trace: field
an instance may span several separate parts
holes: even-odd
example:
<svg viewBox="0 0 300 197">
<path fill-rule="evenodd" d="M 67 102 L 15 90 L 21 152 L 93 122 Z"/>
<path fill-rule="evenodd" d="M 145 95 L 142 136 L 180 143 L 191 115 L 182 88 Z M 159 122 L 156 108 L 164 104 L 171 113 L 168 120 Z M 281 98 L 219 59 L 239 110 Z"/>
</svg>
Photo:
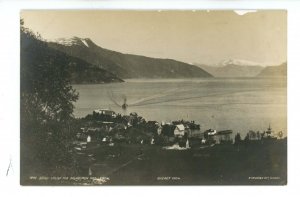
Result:
<svg viewBox="0 0 300 197">
<path fill-rule="evenodd" d="M 78 175 L 68 180 L 29 180 L 24 184 L 45 185 L 130 185 L 283 185 L 287 184 L 287 176 L 286 139 L 261 143 L 260 142 L 236 145 L 217 145 L 209 147 L 202 147 L 185 150 L 163 150 L 161 146 L 151 145 L 115 144 L 115 146 L 101 145 L 95 145 L 88 147 L 85 153 L 78 157 L 80 168 Z"/>
</svg>

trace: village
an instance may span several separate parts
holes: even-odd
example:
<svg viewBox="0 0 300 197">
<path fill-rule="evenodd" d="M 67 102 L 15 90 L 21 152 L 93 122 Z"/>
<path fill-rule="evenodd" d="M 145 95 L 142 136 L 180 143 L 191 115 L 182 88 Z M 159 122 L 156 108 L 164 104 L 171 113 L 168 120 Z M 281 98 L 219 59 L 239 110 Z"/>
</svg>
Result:
<svg viewBox="0 0 300 197">
<path fill-rule="evenodd" d="M 202 130 L 201 125 L 194 121 L 178 120 L 167 122 L 147 121 L 136 113 L 132 112 L 127 115 L 118 114 L 109 109 L 98 109 L 82 118 L 76 118 L 74 130 L 70 130 L 71 137 L 67 142 L 68 151 L 72 157 L 71 164 L 73 170 L 71 174 L 62 177 L 57 173 L 52 176 L 34 176 L 27 181 L 31 183 L 73 185 L 118 185 L 127 184 L 140 185 L 141 181 L 149 185 L 191 184 L 195 183 L 200 184 L 256 184 L 260 183 L 271 184 L 275 182 L 279 184 L 286 179 L 285 174 L 287 163 L 283 158 L 287 147 L 287 138 L 282 136 L 282 132 L 273 132 L 270 125 L 265 132 L 249 131 L 244 137 L 232 130 L 222 130 L 218 131 L 213 129 Z M 255 175 L 262 177 L 277 177 L 278 179 L 270 181 L 266 180 L 248 179 Z"/>
<path fill-rule="evenodd" d="M 84 146 L 76 149 L 85 149 L 87 144 L 91 146 L 93 145 L 100 144 L 112 146 L 117 143 L 159 145 L 166 149 L 186 149 L 204 147 L 222 144 L 226 144 L 228 145 L 242 143 L 262 143 L 282 138 L 282 132 L 274 133 L 269 125 L 268 130 L 263 132 L 250 130 L 244 138 L 243 140 L 238 132 L 234 137 L 232 130 L 224 130 L 218 131 L 211 129 L 205 131 L 201 131 L 200 124 L 195 123 L 195 121 L 175 120 L 177 121 L 167 122 L 147 121 L 136 113 L 134 111 L 128 115 L 117 114 L 113 111 L 108 109 L 97 109 L 92 113 L 81 119 L 82 123 L 80 130 L 76 134 L 76 142 L 81 142 Z"/>
<path fill-rule="evenodd" d="M 147 121 L 136 113 L 133 112 L 128 115 L 122 115 L 108 109 L 99 109 L 83 118 L 79 119 L 78 131 L 74 132 L 74 138 L 70 149 L 77 161 L 78 174 L 82 176 L 92 177 L 94 176 L 109 177 L 109 184 L 120 184 L 125 177 L 132 179 L 125 181 L 135 184 L 139 184 L 138 180 L 142 179 L 149 184 L 155 184 L 162 180 L 155 178 L 165 174 L 169 177 L 180 177 L 180 173 L 185 173 L 198 172 L 191 177 L 195 176 L 200 184 L 201 181 L 222 184 L 222 182 L 214 182 L 221 180 L 217 177 L 221 174 L 227 177 L 224 181 L 229 181 L 227 178 L 232 176 L 232 173 L 239 171 L 240 175 L 246 177 L 253 174 L 253 170 L 245 166 L 252 165 L 260 166 L 259 170 L 263 173 L 273 172 L 279 175 L 286 165 L 281 159 L 282 154 L 285 150 L 286 138 L 283 138 L 281 131 L 277 133 L 273 132 L 270 125 L 265 132 L 254 131 L 250 131 L 242 138 L 239 133 L 235 133 L 231 130 L 224 130 L 218 131 L 211 129 L 202 131 L 201 126 L 194 121 L 179 120 L 170 122 Z M 192 180 L 181 177 L 177 180 L 170 179 L 172 184 L 181 183 L 187 183 Z M 271 158 L 278 163 L 277 167 L 269 164 L 270 154 L 274 154 L 276 152 L 277 156 Z M 230 179 L 233 183 L 240 180 L 239 176 L 234 179 Z M 97 184 L 91 182 L 92 185 Z"/>
</svg>

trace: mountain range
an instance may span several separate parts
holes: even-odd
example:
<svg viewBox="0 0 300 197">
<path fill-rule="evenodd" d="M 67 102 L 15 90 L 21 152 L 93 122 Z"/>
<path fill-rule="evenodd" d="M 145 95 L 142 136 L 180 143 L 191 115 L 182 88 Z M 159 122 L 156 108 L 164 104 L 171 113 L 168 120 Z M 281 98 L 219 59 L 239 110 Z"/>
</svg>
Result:
<svg viewBox="0 0 300 197">
<path fill-rule="evenodd" d="M 74 37 L 70 39 L 59 39 L 54 41 L 48 42 L 40 40 L 36 41 L 29 41 L 25 39 L 22 40 L 22 61 L 36 64 L 48 61 L 50 59 L 54 61 L 54 65 L 64 64 L 68 66 L 72 83 L 82 84 L 87 83 L 100 83 L 123 82 L 123 79 L 134 78 L 186 78 L 217 77 L 257 77 L 286 76 L 287 70 L 286 62 L 279 66 L 275 66 L 265 67 L 256 63 L 242 60 L 227 60 L 222 62 L 217 65 L 210 66 L 201 64 L 197 64 L 193 65 L 171 59 L 152 58 L 138 55 L 126 54 L 103 48 L 97 45 L 90 38 L 82 38 Z M 35 43 L 43 43 L 38 45 Z"/>
<path fill-rule="evenodd" d="M 126 54 L 106 49 L 99 46 L 94 43 L 91 39 L 87 38 L 82 38 L 74 37 L 70 39 L 60 39 L 53 42 L 48 42 L 48 46 L 54 49 L 64 53 L 70 56 L 78 58 L 88 63 L 93 65 L 98 68 L 103 69 L 113 74 L 117 77 L 122 79 L 135 78 L 192 78 L 209 77 L 213 77 L 211 74 L 196 66 L 192 65 L 182 62 L 171 59 L 152 58 L 138 55 Z"/>
<path fill-rule="evenodd" d="M 264 67 L 256 63 L 243 60 L 236 60 L 231 59 L 223 61 L 216 65 L 197 65 L 201 68 L 212 74 L 213 76 L 218 77 L 254 77 L 258 75 L 263 69 Z"/>
<path fill-rule="evenodd" d="M 236 60 L 228 59 L 230 60 L 223 61 L 216 65 L 214 65 L 194 64 L 205 70 L 211 74 L 216 77 L 261 77 L 272 76 L 276 77 L 285 73 L 280 71 L 280 70 L 284 70 L 283 68 L 276 66 L 268 66 L 262 65 L 258 63 L 242 60 Z"/>
</svg>

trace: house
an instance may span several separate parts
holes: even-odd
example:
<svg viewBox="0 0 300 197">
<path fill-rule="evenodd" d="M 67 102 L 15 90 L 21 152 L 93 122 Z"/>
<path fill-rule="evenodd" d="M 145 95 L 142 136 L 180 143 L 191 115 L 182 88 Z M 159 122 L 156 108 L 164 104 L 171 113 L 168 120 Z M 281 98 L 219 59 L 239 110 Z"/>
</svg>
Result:
<svg viewBox="0 0 300 197">
<path fill-rule="evenodd" d="M 201 136 L 200 125 L 201 124 L 196 124 L 195 121 L 190 121 L 192 122 L 189 122 L 185 125 L 187 126 L 185 126 L 188 131 L 188 136 L 191 137 L 199 137 Z"/>
<path fill-rule="evenodd" d="M 215 137 L 217 133 L 216 130 L 210 129 L 209 129 L 205 131 L 198 136 L 202 139 L 202 143 L 207 144 L 214 144 L 216 141 Z"/>
<path fill-rule="evenodd" d="M 163 129 L 161 125 L 157 128 L 157 134 L 160 135 L 161 135 L 162 131 L 162 129 Z"/>
<path fill-rule="evenodd" d="M 183 125 L 185 129 L 185 133 L 186 133 L 188 137 L 199 137 L 200 135 L 200 124 L 196 124 L 195 121 L 190 121 L 180 120 L 176 120 L 178 121 L 173 121 L 172 124 L 176 126 L 177 125 Z"/>
<path fill-rule="evenodd" d="M 95 110 L 92 112 L 102 115 L 110 116 L 115 118 L 116 117 L 116 113 L 114 111 L 107 109 L 99 109 Z"/>
<path fill-rule="evenodd" d="M 177 124 L 174 130 L 174 136 L 177 137 L 183 137 L 184 136 L 186 132 L 185 127 L 183 124 L 179 124 L 178 126 Z"/>
<path fill-rule="evenodd" d="M 233 143 L 232 135 L 233 131 L 231 130 L 225 130 L 221 131 L 218 131 L 216 134 L 216 143 L 218 144 L 222 144 L 226 143 L 230 144 Z"/>
<path fill-rule="evenodd" d="M 137 119 L 138 115 L 136 112 L 132 112 L 131 111 L 130 116 L 135 117 L 136 117 Z"/>
</svg>

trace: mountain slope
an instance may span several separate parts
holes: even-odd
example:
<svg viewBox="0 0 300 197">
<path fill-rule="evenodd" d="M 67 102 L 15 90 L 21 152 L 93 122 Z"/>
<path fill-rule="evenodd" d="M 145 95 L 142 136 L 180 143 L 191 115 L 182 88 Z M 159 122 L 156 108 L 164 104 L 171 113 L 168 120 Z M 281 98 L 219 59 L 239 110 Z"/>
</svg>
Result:
<svg viewBox="0 0 300 197">
<path fill-rule="evenodd" d="M 21 68 L 32 67 L 34 72 L 39 72 L 39 69 L 44 65 L 52 65 L 56 67 L 52 70 L 59 70 L 59 67 L 67 67 L 68 73 L 70 77 L 70 82 L 73 83 L 83 84 L 84 83 L 103 83 L 118 82 L 122 82 L 122 80 L 111 73 L 103 69 L 97 67 L 80 59 L 66 54 L 49 47 L 47 43 L 43 41 L 23 36 L 21 39 Z M 35 78 L 34 73 L 28 73 L 28 75 L 33 75 L 28 78 Z M 25 69 L 23 72 L 27 72 Z"/>
<path fill-rule="evenodd" d="M 287 75 L 287 63 L 285 62 L 278 66 L 271 66 L 267 67 L 260 72 L 257 76 L 260 77 L 286 77 Z"/>
<path fill-rule="evenodd" d="M 95 65 L 112 73 L 121 78 L 188 78 L 209 77 L 213 76 L 202 69 L 198 67 L 181 62 L 169 59 L 165 59 L 153 58 L 142 56 L 137 55 L 125 54 L 102 48 L 98 46 L 89 39 L 85 37 L 85 39 L 75 37 L 71 39 L 62 39 L 55 42 L 49 42 L 48 45 L 53 48 L 57 50 L 61 51 L 67 54 L 81 59 L 91 64 Z"/>
</svg>

